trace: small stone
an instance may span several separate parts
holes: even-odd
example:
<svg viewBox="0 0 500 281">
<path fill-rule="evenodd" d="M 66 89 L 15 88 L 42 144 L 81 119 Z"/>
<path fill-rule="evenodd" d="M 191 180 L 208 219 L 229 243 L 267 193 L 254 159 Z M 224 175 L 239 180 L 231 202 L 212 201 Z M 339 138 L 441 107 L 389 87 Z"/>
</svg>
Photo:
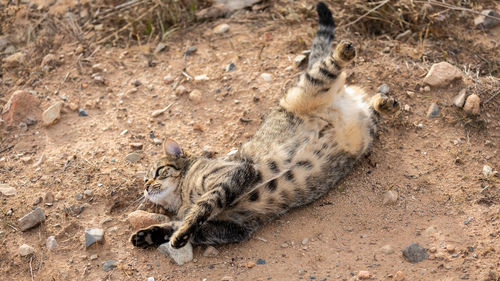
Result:
<svg viewBox="0 0 500 281">
<path fill-rule="evenodd" d="M 165 51 L 166 45 L 164 43 L 160 42 L 159 42 L 155 50 L 155 53 L 158 53 L 163 51 L 164 49 Z"/>
<path fill-rule="evenodd" d="M 306 245 L 309 241 L 309 238 L 304 238 L 301 243 L 302 245 Z"/>
<path fill-rule="evenodd" d="M 4 106 L 2 112 L 2 118 L 7 125 L 16 125 L 22 122 L 26 121 L 27 118 L 36 119 L 35 116 L 38 116 L 40 111 L 38 107 L 39 103 L 38 99 L 27 91 L 23 90 L 17 90 L 12 94 L 7 102 Z"/>
<path fill-rule="evenodd" d="M 297 67 L 299 67 L 304 64 L 307 58 L 307 56 L 302 54 L 300 55 L 299 55 L 294 58 L 294 62 Z"/>
<path fill-rule="evenodd" d="M 108 272 L 112 270 L 118 266 L 118 262 L 117 262 L 114 260 L 108 260 L 103 263 L 103 267 L 102 267 L 104 272 Z"/>
<path fill-rule="evenodd" d="M 227 65 L 225 69 L 226 72 L 231 72 L 235 70 L 236 69 L 236 65 L 233 63 L 231 63 Z"/>
<path fill-rule="evenodd" d="M 493 169 L 488 165 L 484 165 L 482 171 L 483 174 L 485 178 L 488 178 L 493 175 Z"/>
<path fill-rule="evenodd" d="M 157 224 L 165 223 L 169 221 L 169 218 L 166 216 L 161 214 L 151 213 L 141 210 L 136 210 L 128 215 L 128 220 L 134 230 L 145 228 L 152 225 Z"/>
<path fill-rule="evenodd" d="M 164 75 L 163 79 L 166 84 L 168 84 L 174 81 L 174 79 L 172 75 L 169 74 L 165 76 Z"/>
<path fill-rule="evenodd" d="M 411 111 L 411 107 L 407 104 L 405 104 L 404 109 L 404 111 L 409 112 Z"/>
<path fill-rule="evenodd" d="M 34 210 L 18 220 L 18 226 L 21 231 L 25 231 L 35 226 L 36 226 L 42 222 L 45 221 L 45 216 L 44 212 L 41 208 L 37 207 Z"/>
<path fill-rule="evenodd" d="M 52 105 L 42 113 L 42 119 L 44 126 L 48 126 L 52 124 L 57 120 L 60 118 L 60 113 L 63 106 L 63 102 L 59 101 L 60 102 L 57 102 Z"/>
<path fill-rule="evenodd" d="M 197 51 L 197 47 L 196 46 L 192 46 L 190 47 L 185 51 L 184 55 L 189 56 L 193 54 Z"/>
<path fill-rule="evenodd" d="M 466 93 L 466 89 L 462 89 L 459 93 L 459 94 L 454 97 L 453 100 L 453 104 L 458 107 L 461 108 L 463 107 L 465 103 Z"/>
<path fill-rule="evenodd" d="M 474 24 L 476 28 L 480 28 L 489 29 L 499 24 L 500 24 L 500 17 L 499 13 L 494 10 L 490 9 L 482 10 L 481 14 L 474 19 Z M 496 17 L 497 18 L 492 18 L 492 17 Z"/>
<path fill-rule="evenodd" d="M 66 105 L 73 111 L 77 111 L 79 109 L 78 104 L 71 102 Z"/>
<path fill-rule="evenodd" d="M 415 92 L 411 91 L 407 91 L 406 93 L 409 98 L 413 98 L 415 96 Z"/>
<path fill-rule="evenodd" d="M 384 192 L 383 201 L 383 205 L 391 205 L 396 203 L 398 198 L 398 194 L 396 191 L 390 190 L 385 193 Z"/>
<path fill-rule="evenodd" d="M 394 277 L 394 281 L 404 281 L 405 279 L 404 273 L 401 271 L 397 271 Z"/>
<path fill-rule="evenodd" d="M 430 226 L 424 230 L 424 234 L 427 236 L 431 236 L 435 234 L 436 232 L 437 234 L 437 231 L 436 227 L 432 226 Z"/>
<path fill-rule="evenodd" d="M 54 201 L 54 197 L 53 193 L 49 191 L 49 192 L 46 193 L 44 199 L 45 205 L 50 206 L 52 206 Z"/>
<path fill-rule="evenodd" d="M 103 76 L 99 75 L 95 75 L 93 78 L 96 83 L 99 84 L 105 84 L 105 80 Z"/>
<path fill-rule="evenodd" d="M 141 160 L 142 159 L 142 155 L 138 153 L 128 153 L 130 154 L 126 155 L 125 159 L 126 161 L 131 163 L 135 163 Z"/>
<path fill-rule="evenodd" d="M 19 253 L 22 257 L 31 255 L 35 252 L 34 248 L 26 244 L 22 244 L 19 248 Z"/>
<path fill-rule="evenodd" d="M 261 76 L 262 79 L 267 82 L 271 82 L 273 79 L 271 74 L 267 73 L 262 73 Z"/>
<path fill-rule="evenodd" d="M 248 263 L 247 261 L 246 267 L 248 268 L 252 268 L 256 266 L 256 263 L 253 261 L 249 261 Z"/>
<path fill-rule="evenodd" d="M 155 281 L 155 278 L 153 277 L 148 277 L 147 281 Z"/>
<path fill-rule="evenodd" d="M 466 98 L 465 104 L 463 108 L 464 112 L 465 112 L 469 115 L 478 115 L 480 111 L 480 99 L 478 95 L 474 94 L 473 94 Z"/>
<path fill-rule="evenodd" d="M 213 29 L 213 32 L 216 34 L 221 34 L 227 32 L 229 29 L 229 25 L 224 23 L 222 24 L 221 24 L 217 26 Z"/>
<path fill-rule="evenodd" d="M 165 243 L 159 246 L 158 249 L 159 252 L 168 256 L 173 260 L 179 265 L 183 265 L 193 259 L 193 249 L 191 243 L 188 242 L 185 246 L 179 249 L 175 249 L 171 247 L 170 243 Z"/>
<path fill-rule="evenodd" d="M 23 163 L 27 164 L 27 163 L 31 162 L 32 158 L 29 156 L 24 156 L 26 157 L 21 157 L 20 159 Z"/>
<path fill-rule="evenodd" d="M 201 102 L 202 100 L 202 92 L 196 89 L 189 93 L 189 100 L 197 104 Z"/>
<path fill-rule="evenodd" d="M 448 244 L 447 246 L 446 244 L 446 249 L 448 253 L 454 253 L 456 248 L 455 247 L 453 244 Z"/>
<path fill-rule="evenodd" d="M 202 81 L 209 80 L 208 76 L 205 74 L 201 74 L 203 75 L 198 75 L 194 77 L 194 80 L 197 81 Z"/>
<path fill-rule="evenodd" d="M 430 92 L 431 90 L 430 86 L 426 85 L 424 88 L 424 92 Z"/>
<path fill-rule="evenodd" d="M 234 281 L 234 278 L 231 276 L 225 276 L 221 278 L 221 281 Z"/>
<path fill-rule="evenodd" d="M 162 140 L 158 138 L 154 138 L 153 141 L 154 144 L 156 145 L 160 145 L 164 142 Z"/>
<path fill-rule="evenodd" d="M 266 264 L 266 261 L 263 259 L 261 259 L 259 258 L 256 263 L 258 265 L 262 265 Z"/>
<path fill-rule="evenodd" d="M 439 108 L 437 104 L 436 103 L 432 103 L 429 107 L 427 113 L 427 117 L 430 118 L 434 118 L 438 116 L 439 112 Z"/>
<path fill-rule="evenodd" d="M 153 117 L 157 117 L 167 111 L 170 107 L 171 106 L 167 106 L 167 107 L 153 111 L 151 115 Z"/>
<path fill-rule="evenodd" d="M 378 93 L 380 93 L 386 95 L 390 92 L 390 89 L 388 85 L 386 84 L 382 84 L 382 85 L 378 87 Z"/>
<path fill-rule="evenodd" d="M 219 255 L 219 251 L 214 247 L 212 246 L 208 246 L 205 250 L 202 255 L 205 257 L 214 257 Z"/>
<path fill-rule="evenodd" d="M 126 91 L 125 95 L 130 95 L 135 93 L 139 90 L 135 87 L 133 88 L 132 88 Z"/>
<path fill-rule="evenodd" d="M 47 239 L 46 243 L 46 247 L 51 251 L 54 251 L 58 244 L 57 243 L 55 236 L 49 236 Z"/>
<path fill-rule="evenodd" d="M 86 198 L 91 198 L 93 195 L 93 191 L 88 189 L 83 192 L 83 193 Z"/>
<path fill-rule="evenodd" d="M 417 263 L 422 261 L 428 258 L 429 256 L 426 249 L 416 243 L 412 243 L 412 244 L 406 247 L 402 250 L 403 255 L 409 262 L 413 263 Z"/>
<path fill-rule="evenodd" d="M 202 153 L 204 157 L 209 158 L 213 158 L 215 156 L 216 152 L 214 151 L 213 150 L 209 145 L 206 145 L 202 147 Z"/>
<path fill-rule="evenodd" d="M 386 255 L 394 253 L 394 250 L 392 246 L 388 244 L 389 245 L 385 245 L 380 249 L 382 253 L 386 254 Z"/>
<path fill-rule="evenodd" d="M 83 117 L 87 117 L 88 115 L 88 113 L 83 109 L 79 108 L 78 111 L 78 116 Z"/>
<path fill-rule="evenodd" d="M 98 255 L 96 254 L 94 254 L 90 256 L 90 260 L 92 261 L 98 259 Z"/>
<path fill-rule="evenodd" d="M 137 150 L 141 150 L 143 148 L 143 144 L 142 143 L 134 142 L 129 144 L 131 148 Z"/>
<path fill-rule="evenodd" d="M 99 63 L 92 65 L 92 72 L 95 73 L 99 73 L 104 71 L 104 67 L 103 64 Z"/>
<path fill-rule="evenodd" d="M 92 245 L 98 242 L 102 242 L 104 238 L 104 231 L 103 229 L 95 228 L 87 228 L 85 231 L 85 247 L 87 248 Z"/>
<path fill-rule="evenodd" d="M 176 95 L 183 95 L 189 92 L 188 91 L 183 85 L 179 85 L 181 86 L 178 86 L 175 90 Z"/>
<path fill-rule="evenodd" d="M 442 62 L 433 64 L 430 70 L 423 80 L 424 83 L 431 86 L 442 87 L 446 86 L 453 80 L 462 78 L 462 74 L 460 70 L 456 67 L 446 62 Z"/>
<path fill-rule="evenodd" d="M 74 200 L 81 201 L 83 198 L 83 194 L 81 193 L 77 193 L 78 194 L 75 194 L 74 198 L 76 199 Z"/>
<path fill-rule="evenodd" d="M 51 68 L 57 66 L 58 62 L 57 57 L 53 54 L 47 54 L 43 59 L 41 65 L 42 68 Z"/>
<path fill-rule="evenodd" d="M 13 196 L 17 194 L 17 192 L 15 188 L 10 186 L 6 184 L 0 184 L 0 194 L 2 194 L 4 196 Z"/>
<path fill-rule="evenodd" d="M 366 271 L 359 271 L 358 276 L 357 274 L 358 279 L 370 279 L 371 275 L 370 272 Z"/>
<path fill-rule="evenodd" d="M 284 242 L 286 243 L 282 243 L 281 246 L 283 248 L 287 248 L 289 246 L 288 243 Z"/>
</svg>

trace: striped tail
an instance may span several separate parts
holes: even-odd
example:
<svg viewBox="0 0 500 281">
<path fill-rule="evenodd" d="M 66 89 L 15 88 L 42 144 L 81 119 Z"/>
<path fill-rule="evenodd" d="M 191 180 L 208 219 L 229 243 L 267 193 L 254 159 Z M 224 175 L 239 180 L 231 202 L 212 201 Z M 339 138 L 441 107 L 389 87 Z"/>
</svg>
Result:
<svg viewBox="0 0 500 281">
<path fill-rule="evenodd" d="M 330 53 L 331 49 L 331 44 L 334 38 L 335 27 L 335 23 L 331 12 L 324 2 L 319 2 L 316 8 L 318 15 L 319 19 L 319 23 L 318 30 L 312 44 L 311 51 L 309 58 L 308 69 L 309 69 L 318 61 L 326 57 Z"/>
</svg>

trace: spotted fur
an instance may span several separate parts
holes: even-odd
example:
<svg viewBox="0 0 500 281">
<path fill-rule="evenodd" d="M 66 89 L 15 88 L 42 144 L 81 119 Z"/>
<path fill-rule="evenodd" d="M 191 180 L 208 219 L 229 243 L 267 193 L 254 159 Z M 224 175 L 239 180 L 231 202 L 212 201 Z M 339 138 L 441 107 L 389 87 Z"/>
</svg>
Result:
<svg viewBox="0 0 500 281">
<path fill-rule="evenodd" d="M 267 117 L 262 126 L 248 142 L 244 143 L 238 153 L 214 159 L 186 155 L 175 141 L 167 140 L 164 145 L 164 155 L 152 168 L 148 176 L 145 194 L 147 199 L 166 208 L 177 216 L 172 222 L 143 229 L 134 234 L 131 239 L 133 245 L 140 247 L 158 245 L 169 241 L 174 248 L 182 247 L 189 241 L 195 244 L 219 244 L 239 242 L 248 238 L 258 227 L 293 208 L 305 205 L 321 197 L 335 186 L 337 182 L 348 174 L 358 159 L 368 151 L 376 134 L 379 113 L 392 113 L 399 108 L 394 99 L 378 95 L 368 100 L 360 87 L 345 86 L 345 66 L 355 58 L 355 47 L 350 43 L 342 40 L 332 52 L 330 47 L 333 37 L 334 21 L 326 5 L 320 2 L 317 7 L 320 25 L 314 40 L 308 68 Z"/>
</svg>

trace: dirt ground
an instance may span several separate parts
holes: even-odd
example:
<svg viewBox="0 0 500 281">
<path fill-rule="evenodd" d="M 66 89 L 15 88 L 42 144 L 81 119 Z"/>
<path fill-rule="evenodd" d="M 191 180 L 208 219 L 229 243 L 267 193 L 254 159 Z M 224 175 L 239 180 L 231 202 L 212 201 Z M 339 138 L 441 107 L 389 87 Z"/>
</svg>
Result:
<svg viewBox="0 0 500 281">
<path fill-rule="evenodd" d="M 384 118 L 374 149 L 335 190 L 308 206 L 294 210 L 262 228 L 244 243 L 215 247 L 221 252 L 215 257 L 202 257 L 204 247 L 195 247 L 193 261 L 180 267 L 154 249 L 135 249 L 128 240 L 133 231 L 126 216 L 134 210 L 143 191 L 142 176 L 161 149 L 153 140 L 168 137 L 178 141 L 186 151 L 201 155 L 203 147 L 223 155 L 249 138 L 300 71 L 294 64 L 294 57 L 310 47 L 316 26 L 316 16 L 312 12 L 295 21 L 272 18 L 273 11 L 287 7 L 279 1 L 262 11 L 245 10 L 230 17 L 199 23 L 174 33 L 164 41 L 166 49 L 150 57 L 158 42 L 122 47 L 82 43 L 60 36 L 52 49 L 43 52 L 55 54 L 57 65 L 45 70 L 39 64 L 30 66 L 30 71 L 4 67 L 0 85 L 1 106 L 17 90 L 29 90 L 41 103 L 35 108 L 26 108 L 36 119 L 35 125 L 2 124 L 0 143 L 0 182 L 16 188 L 15 196 L 0 196 L 0 280 L 145 280 L 149 277 L 164 280 L 356 280 L 360 271 L 369 271 L 373 280 L 393 280 L 399 270 L 409 280 L 500 280 L 500 214 L 498 176 L 483 176 L 483 166 L 488 165 L 497 171 L 500 167 L 500 97 L 493 95 L 500 86 L 498 74 L 476 74 L 472 67 L 482 60 L 475 56 L 475 48 L 489 51 L 492 59 L 500 57 L 500 26 L 485 32 L 473 28 L 472 13 L 447 36 L 421 42 L 416 34 L 403 41 L 387 36 L 372 36 L 339 29 L 335 40 L 348 39 L 355 43 L 359 54 L 348 70 L 349 83 L 358 84 L 373 94 L 381 84 L 388 84 L 391 94 L 410 109 L 393 118 Z M 447 53 L 447 60 L 463 71 L 464 79 L 444 88 L 419 89 L 423 78 L 433 63 L 443 61 L 445 46 L 459 47 L 459 51 Z M 479 116 L 469 117 L 451 101 L 463 89 L 478 94 L 482 102 Z M 44 209 L 46 219 L 41 225 L 24 232 L 17 228 L 19 218 L 30 212 L 34 206 Z M 429 250 L 430 258 L 412 265 L 400 252 L 414 241 Z M 65 102 L 60 119 L 50 126 L 43 126 L 40 112 L 58 101 Z M 105 243 L 85 248 L 84 230 L 90 226 L 105 230 Z M 441 108 L 437 118 L 426 118 L 427 109 L 433 101 Z M 399 195 L 395 204 L 383 204 L 383 196 L 390 189 Z M 26 243 L 36 249 L 33 255 L 21 258 L 18 248 Z M 118 267 L 108 272 L 103 271 L 103 263 L 111 259 L 118 261 Z M 47 250 L 46 239 L 53 234 L 59 245 L 52 251 Z M 222 23 L 229 24 L 229 32 L 214 35 L 213 28 Z M 125 156 L 133 152 L 139 153 L 143 158 L 135 163 L 126 162 Z M 201 91 L 201 101 L 191 100 L 188 93 L 196 89 Z M 45 195 L 50 192 L 56 197 L 53 206 L 46 205 Z M 171 105 L 163 114 L 152 118 L 152 111 Z M 185 49 L 196 45 L 196 53 L 184 57 Z M 261 73 L 271 73 L 273 81 L 263 81 Z M 236 65 L 235 71 L 226 72 L 225 68 L 230 62 Z M 143 149 L 135 150 L 129 143 L 143 143 Z M 260 259 L 266 263 L 248 267 L 248 263 Z M 420 49 L 425 53 L 423 59 L 412 56 Z M 77 108 L 83 108 L 89 116 L 78 116 Z M 95 72 L 104 79 L 104 83 L 95 80 Z M 207 79 L 189 79 L 200 75 L 206 75 Z M 336 17 L 341 12 L 330 4 Z M 181 85 L 186 91 L 173 90 Z M 170 75 L 175 81 L 163 80 Z M 457 33 L 468 39 L 456 38 Z"/>
</svg>

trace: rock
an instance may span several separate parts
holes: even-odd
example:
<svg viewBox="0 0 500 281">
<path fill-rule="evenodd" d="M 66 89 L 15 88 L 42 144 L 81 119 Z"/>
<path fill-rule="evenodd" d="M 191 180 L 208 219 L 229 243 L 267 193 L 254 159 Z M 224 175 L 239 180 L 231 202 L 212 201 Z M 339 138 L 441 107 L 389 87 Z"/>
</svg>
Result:
<svg viewBox="0 0 500 281">
<path fill-rule="evenodd" d="M 201 74 L 203 75 L 198 75 L 194 77 L 194 80 L 197 81 L 202 81 L 209 80 L 208 76 L 205 74 Z"/>
<path fill-rule="evenodd" d="M 53 54 L 47 54 L 43 59 L 41 65 L 42 68 L 47 68 L 49 69 L 57 66 L 59 62 L 58 63 L 57 57 Z"/>
<path fill-rule="evenodd" d="M 161 42 L 160 41 L 155 49 L 155 53 L 158 53 L 163 51 L 164 49 L 165 51 L 166 45 L 163 43 Z"/>
<path fill-rule="evenodd" d="M 179 265 L 182 265 L 192 260 L 193 258 L 193 249 L 191 243 L 188 242 L 185 246 L 179 249 L 175 249 L 171 247 L 170 243 L 165 243 L 161 245 L 158 247 L 158 251 L 163 254 L 167 255 Z"/>
<path fill-rule="evenodd" d="M 388 85 L 386 84 L 382 84 L 382 85 L 378 87 L 378 93 L 380 93 L 386 95 L 390 92 L 390 89 Z"/>
<path fill-rule="evenodd" d="M 482 171 L 483 174 L 485 178 L 488 178 L 493 175 L 493 169 L 488 165 L 484 165 Z"/>
<path fill-rule="evenodd" d="M 402 251 L 403 256 L 410 262 L 413 263 L 417 263 L 422 261 L 428 258 L 429 256 L 426 249 L 416 243 L 412 243 L 412 244 L 404 248 Z"/>
<path fill-rule="evenodd" d="M 362 280 L 365 279 L 370 279 L 371 276 L 370 272 L 366 271 L 359 271 L 358 276 L 357 274 L 358 279 Z"/>
<path fill-rule="evenodd" d="M 383 201 L 383 205 L 391 205 L 397 202 L 398 197 L 398 193 L 396 191 L 390 190 L 385 193 L 384 192 Z"/>
<path fill-rule="evenodd" d="M 39 100 L 34 96 L 27 91 L 21 90 L 17 90 L 12 94 L 7 102 L 3 108 L 2 115 L 3 120 L 5 121 L 7 125 L 16 125 L 28 119 L 36 120 L 40 113 L 39 104 Z"/>
<path fill-rule="evenodd" d="M 104 238 L 104 231 L 103 229 L 95 228 L 87 228 L 85 231 L 85 247 L 87 248 L 92 245 L 98 242 L 102 242 Z"/>
<path fill-rule="evenodd" d="M 99 73 L 104 71 L 104 67 L 103 64 L 99 63 L 92 65 L 92 72 L 95 73 Z"/>
<path fill-rule="evenodd" d="M 90 256 L 90 260 L 92 260 L 90 261 L 98 259 L 98 255 L 96 254 L 94 254 Z"/>
<path fill-rule="evenodd" d="M 263 259 L 261 259 L 259 258 L 256 263 L 258 265 L 262 265 L 266 264 L 266 261 Z"/>
<path fill-rule="evenodd" d="M 193 54 L 197 51 L 197 47 L 196 46 L 192 46 L 190 47 L 186 50 L 184 54 L 185 56 L 189 56 Z"/>
<path fill-rule="evenodd" d="M 42 113 L 42 119 L 44 126 L 48 126 L 52 124 L 57 120 L 60 118 L 60 113 L 63 106 L 64 105 L 62 101 L 58 101 L 60 102 L 57 102 L 52 105 Z"/>
<path fill-rule="evenodd" d="M 104 272 L 108 272 L 112 270 L 118 266 L 118 262 L 117 262 L 114 260 L 108 260 L 103 263 L 103 267 L 102 267 Z"/>
<path fill-rule="evenodd" d="M 165 76 L 164 75 L 163 79 L 166 84 L 168 84 L 174 81 L 174 77 L 171 75 L 169 74 Z"/>
<path fill-rule="evenodd" d="M 225 276 L 221 278 L 221 281 L 234 281 L 234 278 L 231 276 Z"/>
<path fill-rule="evenodd" d="M 125 159 L 126 161 L 131 163 L 135 163 L 141 160 L 142 159 L 142 155 L 138 153 L 128 153 L 130 154 L 126 155 Z"/>
<path fill-rule="evenodd" d="M 272 75 L 268 73 L 262 73 L 261 76 L 262 79 L 267 82 L 271 82 L 273 79 Z"/>
<path fill-rule="evenodd" d="M 83 198 L 83 194 L 81 193 L 77 193 L 78 194 L 75 194 L 74 198 L 76 199 L 74 200 L 81 201 Z"/>
<path fill-rule="evenodd" d="M 466 89 L 462 89 L 453 99 L 453 104 L 458 107 L 461 108 L 464 106 L 466 95 Z"/>
<path fill-rule="evenodd" d="M 202 92 L 196 89 L 189 93 L 189 100 L 197 104 L 201 102 L 202 100 Z"/>
<path fill-rule="evenodd" d="M 125 95 L 130 95 L 135 93 L 139 90 L 135 87 L 132 88 L 126 91 Z"/>
<path fill-rule="evenodd" d="M 147 281 L 155 281 L 155 278 L 153 277 L 149 277 L 148 276 Z"/>
<path fill-rule="evenodd" d="M 54 197 L 53 193 L 49 191 L 49 192 L 46 193 L 44 199 L 45 205 L 50 206 L 52 206 L 54 201 Z"/>
<path fill-rule="evenodd" d="M 175 90 L 175 94 L 178 95 L 183 95 L 189 92 L 188 91 L 183 85 L 178 86 Z"/>
<path fill-rule="evenodd" d="M 231 63 L 227 65 L 225 69 L 226 72 L 231 72 L 235 70 L 236 68 L 235 64 L 233 63 Z"/>
<path fill-rule="evenodd" d="M 26 164 L 30 163 L 32 159 L 30 156 L 24 156 L 26 157 L 22 157 L 20 158 L 21 162 L 25 163 Z"/>
<path fill-rule="evenodd" d="M 83 117 L 87 117 L 88 115 L 88 114 L 84 109 L 80 108 L 78 110 L 78 116 Z"/>
<path fill-rule="evenodd" d="M 221 24 L 217 26 L 213 29 L 213 32 L 216 34 L 221 34 L 227 32 L 229 29 L 229 25 L 224 23 L 222 24 Z"/>
<path fill-rule="evenodd" d="M 35 226 L 36 226 L 45 220 L 45 216 L 44 212 L 41 208 L 37 207 L 34 210 L 18 220 L 18 226 L 21 231 L 25 231 Z"/>
<path fill-rule="evenodd" d="M 466 100 L 463 109 L 468 115 L 478 115 L 480 111 L 480 99 L 478 95 L 474 94 L 473 94 L 466 98 Z"/>
<path fill-rule="evenodd" d="M 392 246 L 388 244 L 389 245 L 383 245 L 385 246 L 381 247 L 380 251 L 385 254 L 387 255 L 390 254 L 394 253 L 394 250 Z"/>
<path fill-rule="evenodd" d="M 428 85 L 427 84 L 424 88 L 424 92 L 430 92 L 431 90 L 430 86 Z"/>
<path fill-rule="evenodd" d="M 256 263 L 253 261 L 249 261 L 246 265 L 247 268 L 252 268 L 256 266 Z"/>
<path fill-rule="evenodd" d="M 294 62 L 297 67 L 299 67 L 305 63 L 307 58 L 307 56 L 302 54 L 300 55 L 299 55 L 294 58 Z"/>
<path fill-rule="evenodd" d="M 454 253 L 456 248 L 453 244 L 448 244 L 447 246 L 446 244 L 446 249 L 448 253 Z"/>
<path fill-rule="evenodd" d="M 439 108 L 437 104 L 436 103 L 432 103 L 429 107 L 426 115 L 427 115 L 428 118 L 434 118 L 438 116 L 439 112 Z"/>
<path fill-rule="evenodd" d="M 162 140 L 158 138 L 154 138 L 153 141 L 154 144 L 156 145 L 160 145 L 164 142 Z"/>
<path fill-rule="evenodd" d="M 5 68 L 18 67 L 23 65 L 26 64 L 26 54 L 25 54 L 22 52 L 17 52 L 3 59 L 3 67 Z"/>
<path fill-rule="evenodd" d="M 410 112 L 411 111 L 411 107 L 407 104 L 405 104 L 403 110 L 407 112 Z"/>
<path fill-rule="evenodd" d="M 47 239 L 46 244 L 47 248 L 51 251 L 54 251 L 58 244 L 57 243 L 55 236 L 49 236 Z"/>
<path fill-rule="evenodd" d="M 0 184 L 0 194 L 2 194 L 4 196 L 13 196 L 17 194 L 17 192 L 15 188 L 10 186 L 6 184 Z"/>
<path fill-rule="evenodd" d="M 437 234 L 437 231 L 436 227 L 432 226 L 430 226 L 424 230 L 424 234 L 427 236 L 431 236 L 435 234 L 436 232 Z"/>
<path fill-rule="evenodd" d="M 141 210 L 136 210 L 128 215 L 128 220 L 134 230 L 136 230 L 150 226 L 156 224 L 165 223 L 169 221 L 169 218 L 166 216 L 161 214 L 151 213 Z"/>
<path fill-rule="evenodd" d="M 405 279 L 404 273 L 401 271 L 397 271 L 397 272 L 394 277 L 394 281 L 404 281 Z"/>
<path fill-rule="evenodd" d="M 86 198 L 91 198 L 93 195 L 93 191 L 88 189 L 86 191 L 85 189 L 83 193 Z"/>
<path fill-rule="evenodd" d="M 129 144 L 131 148 L 137 150 L 141 150 L 143 148 L 143 144 L 138 142 L 134 142 Z"/>
<path fill-rule="evenodd" d="M 304 238 L 301 243 L 302 245 L 306 245 L 309 241 L 309 239 L 308 238 Z"/>
<path fill-rule="evenodd" d="M 22 244 L 19 248 L 19 253 L 22 257 L 26 256 L 31 255 L 35 252 L 34 248 L 26 244 Z"/>
<path fill-rule="evenodd" d="M 433 64 L 428 74 L 424 77 L 423 82 L 431 86 L 442 87 L 448 86 L 450 82 L 456 79 L 462 78 L 462 74 L 460 70 L 456 67 L 446 62 L 441 62 L 436 64 Z"/>
<path fill-rule="evenodd" d="M 499 13 L 494 10 L 490 9 L 482 10 L 481 14 L 474 19 L 474 24 L 476 28 L 485 29 L 489 29 L 499 24 L 500 24 L 500 17 Z M 496 18 L 491 18 L 493 17 L 498 17 Z M 487 17 L 490 16 L 492 17 Z"/>
<path fill-rule="evenodd" d="M 212 246 L 208 246 L 205 250 L 202 255 L 205 257 L 214 257 L 219 255 L 219 251 L 214 247 Z"/>
</svg>

